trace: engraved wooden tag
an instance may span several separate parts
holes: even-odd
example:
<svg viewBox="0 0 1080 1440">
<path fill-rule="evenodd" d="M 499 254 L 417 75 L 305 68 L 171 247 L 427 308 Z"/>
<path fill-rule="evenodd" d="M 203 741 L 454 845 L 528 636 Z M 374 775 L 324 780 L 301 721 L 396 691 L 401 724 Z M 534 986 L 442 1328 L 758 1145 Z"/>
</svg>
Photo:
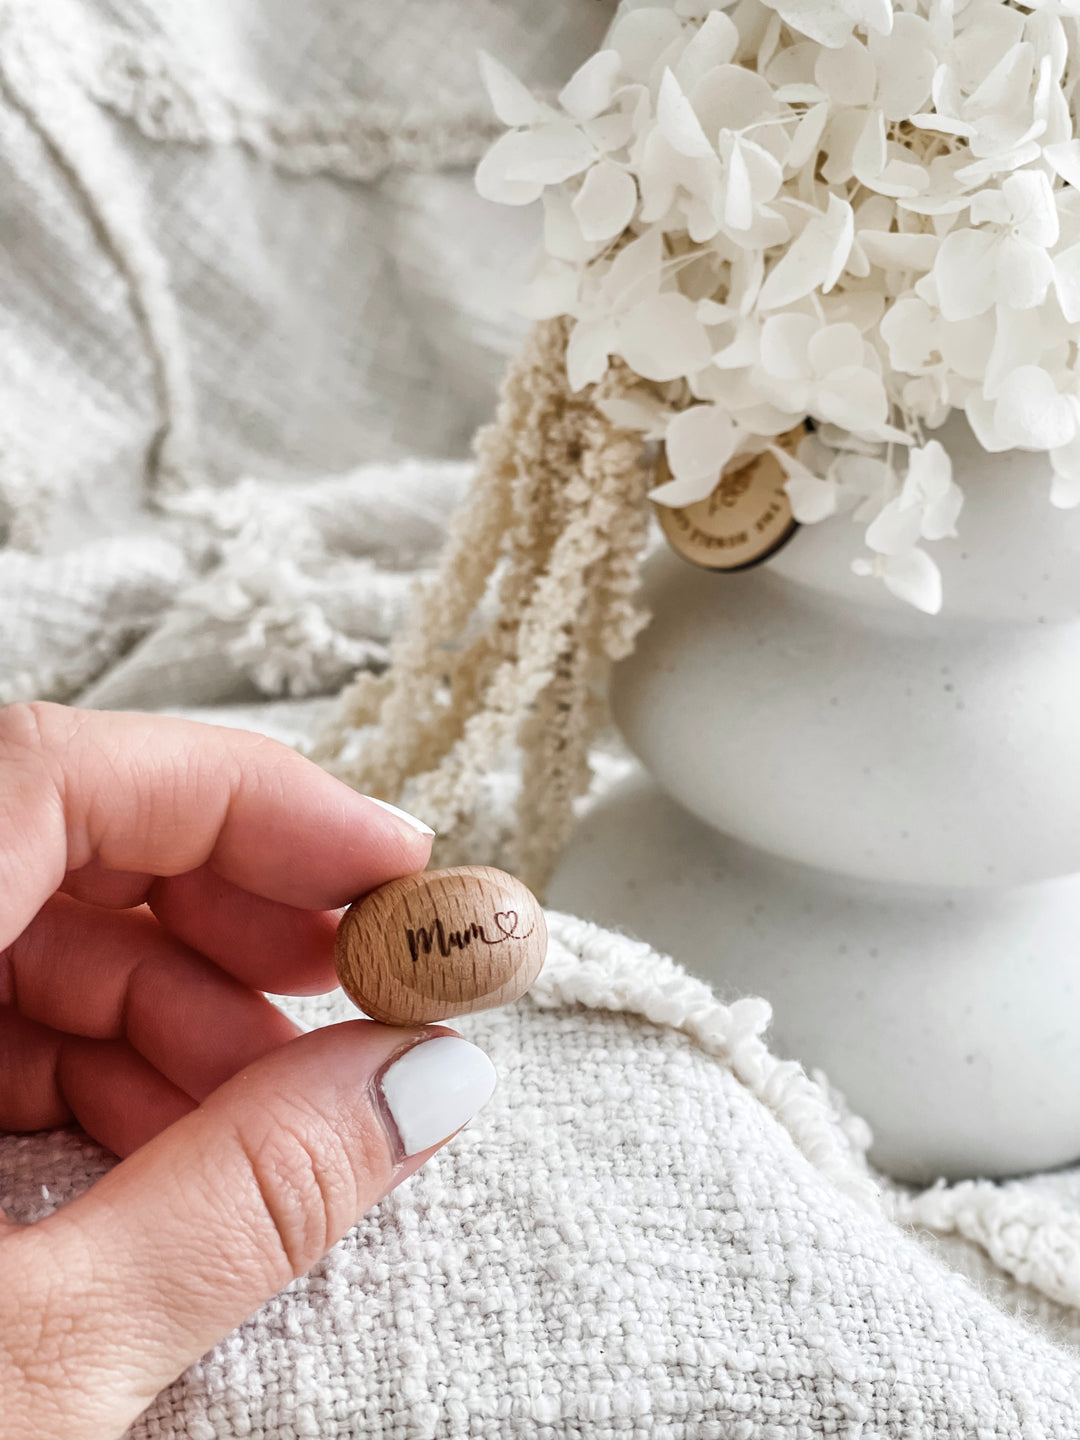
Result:
<svg viewBox="0 0 1080 1440">
<path fill-rule="evenodd" d="M 542 967 L 547 947 L 546 925 L 540 903 L 520 881 L 496 868 L 464 867 L 417 874 L 391 881 L 355 902 L 341 918 L 336 936 L 335 963 L 340 983 L 351 1000 L 370 1018 L 391 1025 L 425 1024 L 509 1003 L 528 991 Z"/>
<path fill-rule="evenodd" d="M 716 570 L 735 571 L 763 562 L 788 541 L 798 528 L 784 486 L 787 477 L 775 456 L 766 451 L 725 472 L 710 497 L 682 508 L 656 504 L 654 508 L 666 538 L 676 552 L 697 565 Z M 792 452 L 806 432 L 802 425 L 777 438 L 776 444 Z M 671 478 L 664 457 L 660 459 L 658 484 Z"/>
</svg>

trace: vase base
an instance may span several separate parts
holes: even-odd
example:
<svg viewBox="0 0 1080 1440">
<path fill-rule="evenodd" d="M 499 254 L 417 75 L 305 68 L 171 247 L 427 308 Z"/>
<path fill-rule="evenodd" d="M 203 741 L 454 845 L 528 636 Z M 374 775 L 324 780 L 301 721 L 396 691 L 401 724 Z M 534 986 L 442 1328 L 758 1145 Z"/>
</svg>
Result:
<svg viewBox="0 0 1080 1440">
<path fill-rule="evenodd" d="M 641 771 L 619 784 L 583 818 L 552 880 L 547 899 L 551 906 L 639 936 L 709 981 L 723 999 L 757 993 L 773 1005 L 772 1050 L 825 1073 L 875 1132 L 870 1160 L 896 1179 L 920 1184 L 978 1176 L 998 1178 L 1059 1167 L 1080 1158 L 1080 875 L 1006 890 L 952 890 L 890 885 L 821 872 L 750 849 L 690 816 Z"/>
</svg>

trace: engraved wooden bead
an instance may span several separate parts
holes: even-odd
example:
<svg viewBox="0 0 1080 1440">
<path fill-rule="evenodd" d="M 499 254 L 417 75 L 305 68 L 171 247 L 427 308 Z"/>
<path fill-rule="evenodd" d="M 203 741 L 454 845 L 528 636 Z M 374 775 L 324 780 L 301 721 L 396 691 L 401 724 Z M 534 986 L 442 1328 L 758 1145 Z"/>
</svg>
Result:
<svg viewBox="0 0 1080 1440">
<path fill-rule="evenodd" d="M 370 1018 L 391 1025 L 424 1024 L 506 1004 L 525 994 L 537 977 L 546 954 L 547 934 L 542 908 L 529 890 L 515 878 L 492 867 L 464 867 L 411 875 L 389 882 L 355 902 L 342 917 L 336 935 L 335 962 L 340 984 L 352 1001 Z"/>
</svg>

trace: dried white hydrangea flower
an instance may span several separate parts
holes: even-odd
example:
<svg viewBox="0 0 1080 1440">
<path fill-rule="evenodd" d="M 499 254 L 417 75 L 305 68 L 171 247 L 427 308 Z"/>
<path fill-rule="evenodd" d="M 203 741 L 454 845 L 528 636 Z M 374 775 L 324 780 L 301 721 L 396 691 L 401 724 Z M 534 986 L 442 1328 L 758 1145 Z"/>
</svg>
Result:
<svg viewBox="0 0 1080 1440">
<path fill-rule="evenodd" d="M 553 104 L 543 103 L 491 57 L 484 57 L 484 76 L 496 112 L 508 128 L 477 169 L 480 195 L 504 203 L 545 205 L 545 251 L 530 300 L 533 314 L 573 318 L 567 368 L 575 389 L 600 379 L 615 355 L 643 379 L 640 397 L 615 418 L 664 443 L 671 479 L 652 493 L 663 504 L 685 506 L 709 494 L 728 460 L 772 447 L 786 468 L 793 513 L 806 524 L 846 510 L 866 526 L 867 557 L 854 566 L 925 612 L 941 608 L 940 572 L 923 544 L 953 535 L 962 500 L 945 449 L 926 434 L 961 409 L 987 451 L 1018 448 L 1050 454 L 1055 506 L 1080 505 L 1080 141 L 1075 136 L 1080 89 L 1080 0 L 687 0 L 665 6 L 624 4 L 603 49 L 578 70 Z M 807 416 L 819 426 L 794 458 L 771 442 Z"/>
</svg>

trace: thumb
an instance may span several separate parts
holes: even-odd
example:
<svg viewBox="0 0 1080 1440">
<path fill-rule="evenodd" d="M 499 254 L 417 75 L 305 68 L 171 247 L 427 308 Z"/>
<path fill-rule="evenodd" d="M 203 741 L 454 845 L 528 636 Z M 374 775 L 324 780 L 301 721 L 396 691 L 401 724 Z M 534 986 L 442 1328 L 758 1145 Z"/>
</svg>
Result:
<svg viewBox="0 0 1080 1440">
<path fill-rule="evenodd" d="M 238 1073 L 202 1104 L 115 1168 L 80 1199 L 34 1227 L 0 1233 L 0 1440 L 32 1434 L 43 1440 L 105 1440 L 120 1435 L 160 1391 L 268 1298 L 311 1267 L 363 1213 L 417 1168 L 485 1103 L 494 1088 L 494 1071 L 484 1052 L 439 1026 L 409 1031 L 355 1020 L 300 1037 Z"/>
</svg>

